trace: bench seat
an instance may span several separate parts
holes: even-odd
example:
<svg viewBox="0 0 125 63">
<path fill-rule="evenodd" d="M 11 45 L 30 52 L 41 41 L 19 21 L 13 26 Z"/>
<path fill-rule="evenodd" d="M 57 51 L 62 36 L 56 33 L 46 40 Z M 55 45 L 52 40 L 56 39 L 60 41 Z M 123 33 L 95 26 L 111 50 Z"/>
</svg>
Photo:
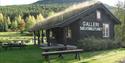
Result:
<svg viewBox="0 0 125 63">
<path fill-rule="evenodd" d="M 46 52 L 42 52 L 42 55 L 53 55 L 58 54 L 62 54 L 65 53 L 63 54 L 70 53 L 74 53 L 83 51 L 83 49 L 76 49 L 74 50 L 68 50 L 56 51 Z"/>
<path fill-rule="evenodd" d="M 21 43 L 17 44 L 9 43 L 11 44 L 4 44 L 3 43 L 2 48 L 9 49 L 7 48 L 17 47 L 21 48 L 27 46 L 24 44 L 19 44 Z"/>
<path fill-rule="evenodd" d="M 80 57 L 79 53 L 83 51 L 83 49 L 75 49 L 73 50 L 67 50 L 55 51 L 46 52 L 42 52 L 42 54 L 48 62 L 49 63 L 50 63 L 50 61 L 49 56 L 52 55 L 59 55 L 59 57 L 63 58 L 62 54 L 66 54 L 75 53 L 76 55 L 75 56 L 76 60 L 78 58 L 80 61 Z"/>
</svg>

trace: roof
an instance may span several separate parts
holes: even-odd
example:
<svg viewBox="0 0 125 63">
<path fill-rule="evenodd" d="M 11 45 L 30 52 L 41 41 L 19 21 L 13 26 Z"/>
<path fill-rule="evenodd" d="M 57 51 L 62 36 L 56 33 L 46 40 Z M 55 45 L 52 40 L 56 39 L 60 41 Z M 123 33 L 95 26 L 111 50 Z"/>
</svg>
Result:
<svg viewBox="0 0 125 63">
<path fill-rule="evenodd" d="M 121 22 L 106 8 L 103 4 L 99 2 L 95 3 L 90 3 L 90 1 L 88 5 L 88 2 L 84 2 L 86 3 L 81 3 L 77 5 L 74 5 L 68 8 L 67 9 L 55 14 L 56 15 L 51 16 L 40 22 L 36 24 L 35 23 L 35 27 L 34 25 L 30 30 L 31 31 L 37 31 L 41 29 L 48 29 L 58 27 L 63 27 L 68 25 L 69 24 L 70 24 L 80 18 L 80 17 L 77 16 L 86 15 L 94 10 L 99 9 L 97 8 L 101 8 L 105 10 L 107 14 L 108 14 L 112 17 L 110 18 L 113 18 L 115 23 L 117 24 Z"/>
</svg>

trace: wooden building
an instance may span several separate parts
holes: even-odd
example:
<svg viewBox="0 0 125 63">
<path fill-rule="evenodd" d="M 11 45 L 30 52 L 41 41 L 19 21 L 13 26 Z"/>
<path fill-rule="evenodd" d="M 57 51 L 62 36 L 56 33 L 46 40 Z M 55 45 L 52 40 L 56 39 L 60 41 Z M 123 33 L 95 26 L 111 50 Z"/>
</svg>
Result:
<svg viewBox="0 0 125 63">
<path fill-rule="evenodd" d="M 36 31 L 38 33 L 37 37 L 38 35 L 38 43 L 39 43 L 44 40 L 42 39 L 44 38 L 40 39 L 40 36 L 45 35 L 47 38 L 48 45 L 50 45 L 50 43 L 62 43 L 66 45 L 67 44 L 76 44 L 79 39 L 81 39 L 92 36 L 100 38 L 113 38 L 115 36 L 114 27 L 116 24 L 120 24 L 120 21 L 104 6 L 105 5 L 99 2 L 90 4 L 86 3 L 82 3 L 71 7 L 63 11 L 58 13 L 53 16 L 46 18 L 45 20 L 38 23 L 33 27 L 30 31 L 34 32 L 34 39 L 37 39 L 35 38 L 36 34 L 35 35 Z M 46 30 L 46 34 L 43 34 L 43 30 Z M 39 32 L 42 31 L 42 33 Z"/>
</svg>

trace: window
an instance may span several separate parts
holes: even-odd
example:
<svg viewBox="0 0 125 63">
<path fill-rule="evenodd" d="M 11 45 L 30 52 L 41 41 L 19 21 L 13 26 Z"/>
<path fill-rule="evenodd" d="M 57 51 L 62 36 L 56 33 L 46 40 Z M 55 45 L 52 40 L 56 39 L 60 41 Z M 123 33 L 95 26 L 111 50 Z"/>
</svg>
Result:
<svg viewBox="0 0 125 63">
<path fill-rule="evenodd" d="M 71 30 L 69 26 L 67 29 L 67 38 L 71 38 Z"/>
<path fill-rule="evenodd" d="M 103 37 L 109 37 L 109 24 L 103 24 Z"/>
<path fill-rule="evenodd" d="M 97 19 L 101 19 L 101 12 L 97 10 L 96 12 L 97 16 Z"/>
<path fill-rule="evenodd" d="M 53 37 L 53 34 L 51 30 L 50 33 L 50 37 Z"/>
</svg>

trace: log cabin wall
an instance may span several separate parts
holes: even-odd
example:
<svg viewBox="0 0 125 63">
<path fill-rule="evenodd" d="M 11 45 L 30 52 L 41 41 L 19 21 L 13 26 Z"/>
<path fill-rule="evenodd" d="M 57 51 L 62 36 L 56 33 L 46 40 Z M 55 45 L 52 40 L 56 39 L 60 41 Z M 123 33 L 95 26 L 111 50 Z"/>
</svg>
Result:
<svg viewBox="0 0 125 63">
<path fill-rule="evenodd" d="M 62 28 L 56 27 L 58 28 L 54 28 L 52 29 L 53 37 L 55 38 L 51 39 L 52 43 L 58 43 L 63 44 L 64 42 L 64 28 Z"/>
<path fill-rule="evenodd" d="M 115 35 L 114 27 L 115 29 L 114 25 L 115 27 L 115 25 L 112 18 L 108 16 L 108 14 L 104 12 L 106 11 L 101 10 L 103 14 L 102 15 L 102 20 L 100 20 L 104 23 L 108 23 L 110 28 L 109 27 L 110 31 L 110 33 L 109 31 L 110 35 L 109 38 L 113 39 Z"/>
<path fill-rule="evenodd" d="M 70 24 L 71 34 L 71 38 L 67 38 L 67 43 L 69 44 L 73 44 L 73 45 L 77 43 L 77 42 L 80 38 L 80 29 L 79 24 L 80 26 L 79 18 L 78 20 Z"/>
<path fill-rule="evenodd" d="M 66 44 L 73 44 L 73 45 L 77 43 L 79 39 L 83 39 L 89 37 L 103 38 L 103 34 L 102 29 L 103 31 L 102 27 L 103 29 L 103 23 L 109 24 L 109 30 L 110 28 L 109 33 L 110 34 L 108 38 L 113 38 L 114 36 L 114 24 L 113 20 L 109 17 L 108 16 L 105 12 L 106 11 L 104 11 L 100 9 L 99 10 L 101 13 L 101 19 L 98 20 L 96 15 L 96 11 L 94 11 L 85 16 L 78 16 L 81 18 L 77 20 L 67 26 L 66 27 L 69 27 L 71 30 L 71 37 L 70 38 L 66 38 L 66 42 L 67 40 Z M 55 38 L 54 41 L 52 40 L 51 39 L 52 43 L 60 43 L 64 44 L 65 39 L 64 41 L 64 39 L 65 33 L 69 33 L 68 32 L 64 32 L 65 28 L 64 30 L 65 27 L 59 27 L 55 27 L 57 28 L 53 28 L 51 29 L 54 37 Z M 100 25 L 95 27 L 100 28 L 100 30 L 81 30 L 80 27 L 85 25 L 82 24 L 84 23 L 82 22 L 94 23 L 98 23 L 96 24 Z M 94 24 L 93 25 L 94 27 Z"/>
<path fill-rule="evenodd" d="M 84 25 L 83 24 L 83 22 L 92 22 L 99 23 L 99 25 L 100 29 L 102 30 L 94 30 L 96 31 L 88 30 L 81 30 L 80 33 L 80 38 L 85 38 L 93 36 L 99 38 L 103 38 L 103 30 L 102 32 L 103 29 L 100 28 L 104 28 L 103 27 L 103 23 L 109 24 L 109 30 L 110 28 L 109 33 L 109 37 L 107 38 L 113 38 L 114 36 L 114 25 L 113 20 L 109 17 L 108 17 L 104 11 L 99 9 L 99 10 L 101 13 L 101 19 L 98 20 L 96 15 L 96 11 L 94 11 L 86 16 L 81 18 L 80 22 L 80 26 Z"/>
<path fill-rule="evenodd" d="M 99 23 L 99 27 L 102 27 L 102 22 L 101 21 L 97 21 L 96 16 L 96 12 L 93 12 L 91 13 L 86 16 L 81 18 L 80 25 L 81 23 L 80 27 L 81 26 L 83 25 L 84 27 L 83 22 L 94 23 Z M 96 37 L 100 37 L 101 39 L 102 35 L 102 31 L 98 31 L 94 30 L 95 31 L 91 30 L 80 30 L 80 34 L 81 36 L 79 37 L 84 38 L 85 38 L 93 36 Z"/>
</svg>

